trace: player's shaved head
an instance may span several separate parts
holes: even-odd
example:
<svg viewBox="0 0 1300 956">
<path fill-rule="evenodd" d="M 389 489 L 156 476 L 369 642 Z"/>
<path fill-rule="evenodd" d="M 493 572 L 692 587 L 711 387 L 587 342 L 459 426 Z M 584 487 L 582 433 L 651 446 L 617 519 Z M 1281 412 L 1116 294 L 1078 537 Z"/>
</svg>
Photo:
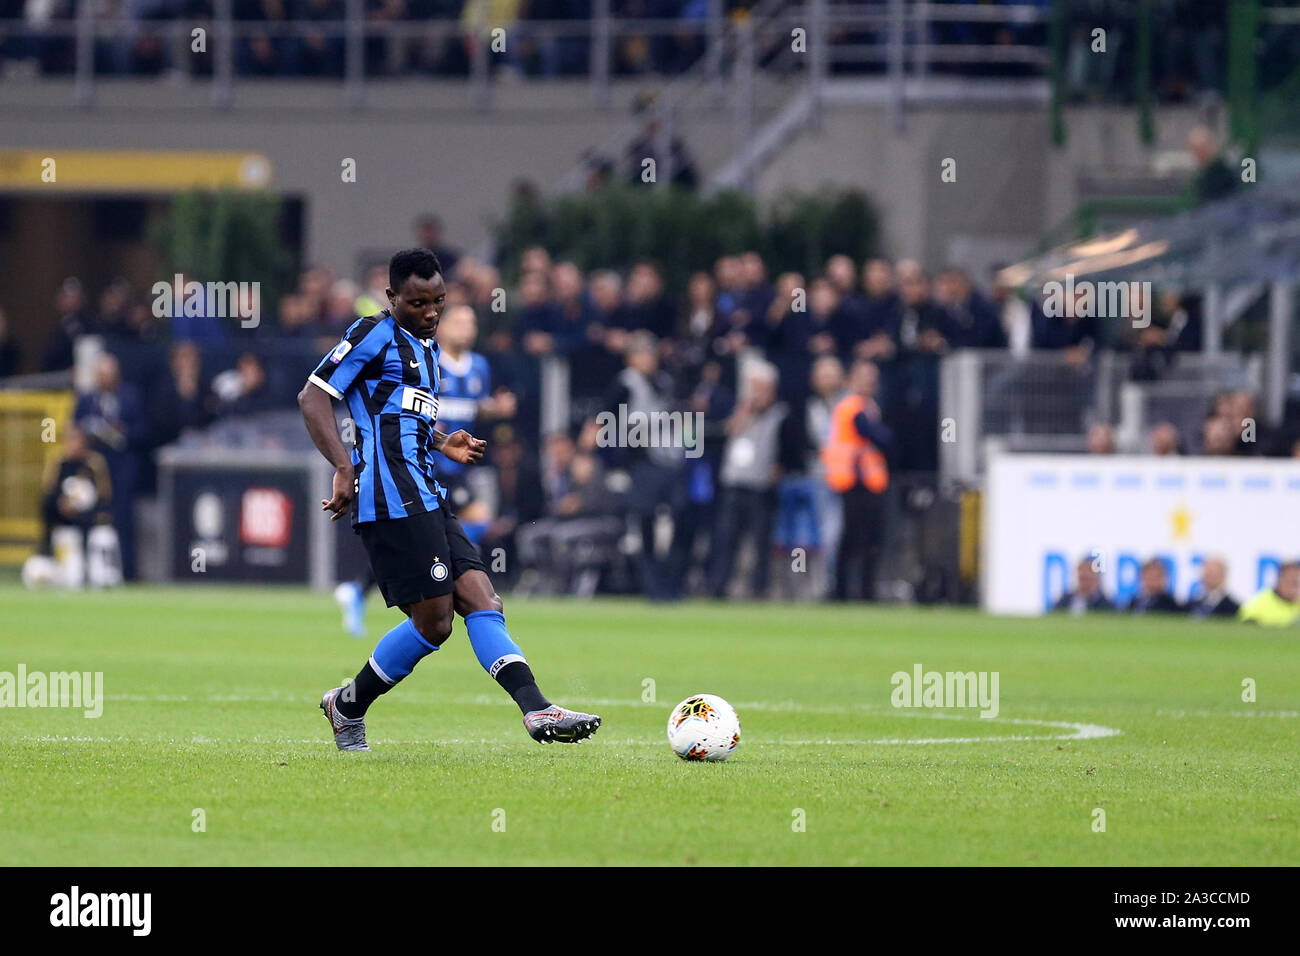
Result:
<svg viewBox="0 0 1300 956">
<path fill-rule="evenodd" d="M 390 287 L 386 290 L 391 312 L 399 325 L 418 338 L 429 339 L 437 332 L 440 316 L 446 302 L 446 287 L 437 258 L 429 249 L 415 248 L 400 251 L 393 256 L 389 269 Z"/>
</svg>

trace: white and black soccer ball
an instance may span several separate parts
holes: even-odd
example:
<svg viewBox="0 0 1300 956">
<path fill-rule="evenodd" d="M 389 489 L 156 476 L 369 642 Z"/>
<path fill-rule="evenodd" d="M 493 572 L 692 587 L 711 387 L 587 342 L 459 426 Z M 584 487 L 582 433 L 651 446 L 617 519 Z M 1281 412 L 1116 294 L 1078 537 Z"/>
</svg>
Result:
<svg viewBox="0 0 1300 956">
<path fill-rule="evenodd" d="M 670 745 L 677 755 L 686 760 L 700 760 L 713 762 L 725 760 L 738 746 L 740 739 L 740 723 L 738 715 L 728 702 L 718 696 L 709 694 L 697 694 L 685 699 L 674 708 L 668 720 L 667 733 Z"/>
<path fill-rule="evenodd" d="M 60 486 L 61 493 L 68 501 L 72 510 L 79 514 L 83 514 L 95 506 L 98 496 L 97 490 L 93 482 L 87 478 L 77 475 L 70 475 L 63 480 Z"/>
</svg>

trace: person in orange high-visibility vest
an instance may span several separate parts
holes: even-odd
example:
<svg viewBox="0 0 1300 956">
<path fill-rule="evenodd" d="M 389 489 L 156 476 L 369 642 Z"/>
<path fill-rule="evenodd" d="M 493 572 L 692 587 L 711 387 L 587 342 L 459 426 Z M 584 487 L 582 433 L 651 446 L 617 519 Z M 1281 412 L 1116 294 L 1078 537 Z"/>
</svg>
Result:
<svg viewBox="0 0 1300 956">
<path fill-rule="evenodd" d="M 831 415 L 830 434 L 821 454 L 828 486 L 841 496 L 843 507 L 843 527 L 833 593 L 834 600 L 874 600 L 876 571 L 885 525 L 884 492 L 888 485 L 889 476 L 885 453 L 892 444 L 892 432 L 883 422 L 875 397 L 880 373 L 873 362 L 859 361 L 853 365 L 848 378 L 848 393 L 835 406 Z"/>
</svg>

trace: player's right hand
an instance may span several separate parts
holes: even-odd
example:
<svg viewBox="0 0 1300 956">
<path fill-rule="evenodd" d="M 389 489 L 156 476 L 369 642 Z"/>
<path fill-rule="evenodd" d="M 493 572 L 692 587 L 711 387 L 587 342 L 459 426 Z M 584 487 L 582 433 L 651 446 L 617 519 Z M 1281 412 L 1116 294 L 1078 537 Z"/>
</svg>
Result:
<svg viewBox="0 0 1300 956">
<path fill-rule="evenodd" d="M 328 500 L 321 499 L 322 510 L 331 512 L 331 520 L 337 520 L 349 512 L 355 491 L 355 474 L 354 469 L 350 466 L 346 468 L 338 468 L 334 474 L 332 489 L 333 497 Z"/>
</svg>

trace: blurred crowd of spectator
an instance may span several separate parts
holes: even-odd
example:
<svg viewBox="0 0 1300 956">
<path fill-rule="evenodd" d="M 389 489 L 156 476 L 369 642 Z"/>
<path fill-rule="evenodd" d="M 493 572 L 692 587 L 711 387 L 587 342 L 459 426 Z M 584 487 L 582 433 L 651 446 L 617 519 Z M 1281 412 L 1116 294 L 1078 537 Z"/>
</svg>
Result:
<svg viewBox="0 0 1300 956">
<path fill-rule="evenodd" d="M 494 389 L 510 391 L 514 416 L 485 427 L 499 492 L 483 546 L 517 548 L 552 578 L 547 586 L 590 589 L 614 552 L 635 554 L 629 574 L 653 598 L 798 588 L 806 596 L 873 597 L 881 543 L 898 507 L 890 476 L 936 473 L 939 439 L 939 362 L 944 353 L 966 348 L 1057 351 L 1069 367 L 1087 368 L 1098 349 L 1129 355 L 1133 377 L 1159 376 L 1174 352 L 1199 348 L 1199 307 L 1167 289 L 1158 293 L 1149 328 L 1128 328 L 1115 339 L 1095 318 L 1047 315 L 1040 302 L 993 281 L 984 288 L 962 268 L 928 272 L 916 261 L 831 257 L 817 275 L 771 275 L 757 252 L 724 256 L 675 295 L 652 262 L 587 273 L 537 247 L 526 250 L 516 279 L 447 245 L 434 216 L 417 223 L 416 240 L 438 252 L 448 279 L 448 306 L 469 305 L 478 321 L 477 350 L 488 359 Z M 65 280 L 54 295 L 55 322 L 40 365 L 46 370 L 68 369 L 79 337 L 96 333 L 108 343 L 75 415 L 92 448 L 108 461 L 128 578 L 134 573 L 129 515 L 133 498 L 154 492 L 154 450 L 221 419 L 290 407 L 307 371 L 355 318 L 386 307 L 387 265 L 381 263 L 355 281 L 322 264 L 306 270 L 256 329 L 242 329 L 237 321 L 156 314 L 148 294 L 117 278 L 92 297 L 75 277 Z M 1164 421 L 1150 430 L 1148 451 L 1155 454 L 1300 454 L 1300 435 L 1265 427 L 1248 392 L 1232 390 L 1215 398 L 1200 435 L 1183 435 Z M 700 415 L 699 458 L 600 444 L 596 417 L 620 406 Z M 550 355 L 568 359 L 571 427 L 551 435 L 541 431 L 542 364 Z M 0 361 L 9 372 L 19 367 L 19 353 L 0 312 Z M 1090 452 L 1114 452 L 1115 431 L 1099 423 L 1087 435 Z M 810 575 L 787 574 L 797 548 Z"/>
<path fill-rule="evenodd" d="M 590 67 L 591 0 L 362 0 L 366 23 L 378 27 L 434 21 L 456 24 L 456 29 L 438 38 L 378 33 L 364 38 L 366 75 L 468 75 L 474 58 L 486 52 L 493 68 L 531 76 L 585 75 Z M 309 28 L 301 37 L 254 29 L 236 40 L 235 71 L 240 76 L 343 77 L 347 0 L 232 0 L 233 19 L 259 25 L 301 24 Z M 168 22 L 211 23 L 213 0 L 103 0 L 96 7 L 98 17 L 128 19 L 131 28 L 125 37 L 97 39 L 94 49 L 95 69 L 102 74 L 152 76 L 178 71 L 207 76 L 213 69 L 210 55 L 193 55 L 189 29 L 167 34 Z M 1152 86 L 1158 100 L 1177 101 L 1224 90 L 1227 32 L 1222 0 L 1154 0 Z M 1134 89 L 1138 4 L 1125 0 L 1079 0 L 1065 5 L 1064 83 L 1067 96 L 1074 99 L 1130 99 Z M 928 70 L 941 74 L 1016 76 L 1045 74 L 1050 0 L 1013 0 L 1017 10 L 1036 6 L 1040 17 L 1009 16 L 1003 21 L 937 19 L 928 25 L 925 38 L 932 47 L 979 46 L 998 48 L 980 58 L 933 56 Z M 614 75 L 678 74 L 703 57 L 707 46 L 708 0 L 610 0 L 610 13 L 617 19 L 670 21 L 672 27 L 650 34 L 615 35 L 610 69 Z M 75 68 L 75 39 L 42 29 L 75 17 L 76 0 L 0 0 L 0 60 L 8 71 L 66 74 Z M 888 0 L 856 0 L 851 8 L 881 20 L 832 25 L 830 68 L 836 74 L 882 73 L 886 67 Z M 526 25 L 529 21 L 569 21 L 574 29 L 546 37 L 519 30 L 502 52 L 486 51 L 483 39 L 490 27 Z M 781 29 L 760 40 L 759 64 L 776 61 L 777 48 L 789 45 L 788 31 Z M 721 0 L 722 14 L 734 19 L 746 16 L 754 0 Z M 1290 51 L 1288 36 L 1265 35 L 1265 50 Z M 955 7 L 1012 5 L 1012 0 L 952 0 Z M 1105 55 L 1096 55 L 1094 29 L 1107 29 Z M 26 24 L 27 31 L 4 30 L 5 18 Z M 1285 56 L 1261 59 L 1266 68 L 1275 58 L 1284 67 Z M 831 0 L 832 9 L 850 4 Z"/>
<path fill-rule="evenodd" d="M 1141 453 L 1159 456 L 1178 456 L 1182 455 L 1300 457 L 1300 434 L 1292 422 L 1274 428 L 1259 418 L 1255 394 L 1248 390 L 1224 390 L 1215 396 L 1208 408 L 1198 434 L 1184 435 L 1173 421 L 1155 422 L 1145 434 Z M 1105 424 L 1094 424 L 1088 430 L 1088 450 L 1094 454 L 1114 454 L 1117 450 L 1115 428 Z"/>
<path fill-rule="evenodd" d="M 592 18 L 591 0 L 362 0 L 366 24 L 379 28 L 438 20 L 456 27 L 439 37 L 377 33 L 364 38 L 364 60 L 367 75 L 468 75 L 475 57 L 487 52 L 494 67 L 531 75 L 584 75 L 589 70 L 591 36 L 585 22 Z M 272 27 L 296 23 L 310 28 L 300 37 L 253 29 L 236 41 L 235 71 L 242 76 L 342 77 L 344 73 L 346 0 L 232 0 L 232 18 L 237 21 Z M 95 51 L 96 70 L 107 74 L 158 75 L 175 69 L 199 75 L 212 73 L 211 56 L 192 56 L 189 31 L 181 32 L 179 47 L 168 40 L 163 26 L 171 20 L 210 24 L 214 9 L 213 0 L 106 0 L 99 15 L 128 18 L 133 28 L 128 38 L 97 41 Z M 704 52 L 709 4 L 703 0 L 610 0 L 610 14 L 619 19 L 676 21 L 682 28 L 657 34 L 617 36 L 613 42 L 611 70 L 616 75 L 681 72 Z M 0 46 L 0 57 L 46 74 L 70 73 L 76 64 L 74 39 L 38 33 L 31 36 L 10 35 Z M 24 20 L 32 27 L 74 17 L 75 0 L 2 0 L 0 19 Z M 531 21 L 561 22 L 556 35 L 540 36 L 520 28 L 501 52 L 486 51 L 485 42 L 492 27 L 524 27 Z M 753 0 L 722 0 L 721 10 L 730 17 L 752 8 Z"/>
</svg>

